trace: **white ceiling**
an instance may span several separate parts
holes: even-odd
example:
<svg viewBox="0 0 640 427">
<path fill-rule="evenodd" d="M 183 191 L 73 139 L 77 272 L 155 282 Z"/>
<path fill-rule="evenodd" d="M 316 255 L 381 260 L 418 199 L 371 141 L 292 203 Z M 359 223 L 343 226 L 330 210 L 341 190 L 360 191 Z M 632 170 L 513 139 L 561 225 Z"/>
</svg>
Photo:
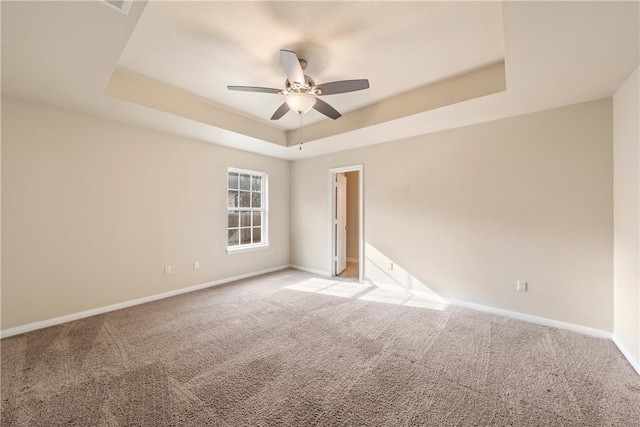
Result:
<svg viewBox="0 0 640 427">
<path fill-rule="evenodd" d="M 302 158 L 610 96 L 639 64 L 639 2 L 196 2 L 135 1 L 127 16 L 99 2 L 2 2 L 2 95 L 44 102 L 132 124 L 287 159 Z M 227 91 L 228 84 L 282 88 L 285 77 L 277 56 L 280 48 L 293 49 L 309 63 L 306 73 L 320 83 L 342 79 L 369 78 L 371 89 L 323 98 L 345 115 L 334 122 L 312 110 L 303 119 L 314 139 L 306 142 L 303 150 L 278 144 L 246 129 L 266 129 L 291 141 L 299 122 L 291 112 L 277 123 L 267 120 L 282 101 L 278 95 Z M 503 60 L 506 73 L 506 90 L 453 104 L 406 112 L 406 116 L 372 122 L 361 119 L 373 105 L 384 110 L 390 99 L 405 100 L 414 91 Z M 216 114 L 238 119 L 235 127 L 171 110 L 155 109 L 104 94 L 114 72 L 128 73 L 140 80 L 192 96 Z"/>
<path fill-rule="evenodd" d="M 502 60 L 504 56 L 501 3 L 413 2 L 400 5 L 394 2 L 336 2 L 288 3 L 263 2 L 153 2 L 148 5 L 118 62 L 120 67 L 168 84 L 267 122 L 273 113 L 283 102 L 282 95 L 229 92 L 226 85 L 264 86 L 283 89 L 286 76 L 280 63 L 279 50 L 284 48 L 294 51 L 308 62 L 306 71 L 317 83 L 362 78 L 368 78 L 372 87 L 364 92 L 331 96 L 324 99 L 343 113 L 377 102 L 394 95 Z M 291 129 L 299 126 L 298 117 L 292 113 L 270 124 Z M 319 112 L 311 111 L 304 118 L 306 124 L 325 119 Z"/>
</svg>

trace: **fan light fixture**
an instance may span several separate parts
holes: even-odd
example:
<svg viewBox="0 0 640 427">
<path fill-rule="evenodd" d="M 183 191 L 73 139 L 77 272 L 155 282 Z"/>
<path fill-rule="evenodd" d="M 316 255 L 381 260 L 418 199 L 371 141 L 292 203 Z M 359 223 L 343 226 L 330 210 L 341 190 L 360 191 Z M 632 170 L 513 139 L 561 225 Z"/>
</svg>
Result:
<svg viewBox="0 0 640 427">
<path fill-rule="evenodd" d="M 288 105 L 290 109 L 300 114 L 303 114 L 307 112 L 314 106 L 316 102 L 316 98 L 312 95 L 304 92 L 292 92 L 287 95 L 285 99 L 286 104 Z"/>
<path fill-rule="evenodd" d="M 278 120 L 291 110 L 297 113 L 301 116 L 312 108 L 333 120 L 337 119 L 342 116 L 337 110 L 319 97 L 323 96 L 357 91 L 369 88 L 369 83 L 367 79 L 337 81 L 316 85 L 312 78 L 304 74 L 307 62 L 299 58 L 294 51 L 280 49 L 280 58 L 287 77 L 284 89 L 248 86 L 226 86 L 230 90 L 276 94 L 285 96 L 285 102 L 271 115 L 271 120 Z"/>
</svg>

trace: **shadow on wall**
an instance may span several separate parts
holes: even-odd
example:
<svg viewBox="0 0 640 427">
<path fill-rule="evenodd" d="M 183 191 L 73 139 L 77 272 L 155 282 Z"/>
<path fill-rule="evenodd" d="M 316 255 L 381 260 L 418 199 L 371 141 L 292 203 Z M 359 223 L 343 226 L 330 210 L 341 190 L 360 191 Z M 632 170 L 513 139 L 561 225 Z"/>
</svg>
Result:
<svg viewBox="0 0 640 427">
<path fill-rule="evenodd" d="M 287 289 L 346 298 L 425 308 L 442 311 L 449 305 L 447 301 L 419 280 L 368 243 L 365 241 L 365 275 L 363 283 L 342 280 L 338 278 L 313 278 L 288 286 Z"/>
<path fill-rule="evenodd" d="M 382 288 L 399 292 L 407 292 L 428 300 L 443 304 L 447 304 L 446 300 L 439 295 L 428 286 L 415 277 L 377 249 L 367 242 L 365 242 L 365 273 L 364 282 L 375 287 Z"/>
</svg>

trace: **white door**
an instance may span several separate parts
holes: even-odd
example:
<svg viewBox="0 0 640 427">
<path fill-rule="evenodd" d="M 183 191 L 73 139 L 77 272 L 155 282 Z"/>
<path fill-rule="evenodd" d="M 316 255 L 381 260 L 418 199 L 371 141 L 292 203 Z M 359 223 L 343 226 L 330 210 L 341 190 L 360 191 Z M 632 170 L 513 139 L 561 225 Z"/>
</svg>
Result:
<svg viewBox="0 0 640 427">
<path fill-rule="evenodd" d="M 346 267 L 346 255 L 347 237 L 346 212 L 347 190 L 347 180 L 344 174 L 336 174 L 336 215 L 335 219 L 336 233 L 336 275 L 340 274 Z"/>
</svg>

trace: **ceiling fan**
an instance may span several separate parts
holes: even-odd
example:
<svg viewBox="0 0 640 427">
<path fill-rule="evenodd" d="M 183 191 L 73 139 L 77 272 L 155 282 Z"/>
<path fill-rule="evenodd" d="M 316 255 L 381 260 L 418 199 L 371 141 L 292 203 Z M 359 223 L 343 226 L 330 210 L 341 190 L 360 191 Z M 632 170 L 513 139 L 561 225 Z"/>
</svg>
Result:
<svg viewBox="0 0 640 427">
<path fill-rule="evenodd" d="M 332 119 L 337 119 L 342 116 L 337 110 L 318 97 L 320 96 L 337 94 L 361 90 L 369 88 L 369 81 L 365 79 L 338 81 L 316 85 L 312 78 L 304 74 L 307 63 L 304 59 L 299 59 L 295 52 L 282 49 L 280 53 L 281 61 L 287 77 L 284 89 L 246 86 L 227 86 L 230 90 L 278 94 L 285 95 L 285 101 L 274 113 L 270 120 L 278 120 L 291 110 L 301 114 L 305 113 L 312 108 Z"/>
</svg>

